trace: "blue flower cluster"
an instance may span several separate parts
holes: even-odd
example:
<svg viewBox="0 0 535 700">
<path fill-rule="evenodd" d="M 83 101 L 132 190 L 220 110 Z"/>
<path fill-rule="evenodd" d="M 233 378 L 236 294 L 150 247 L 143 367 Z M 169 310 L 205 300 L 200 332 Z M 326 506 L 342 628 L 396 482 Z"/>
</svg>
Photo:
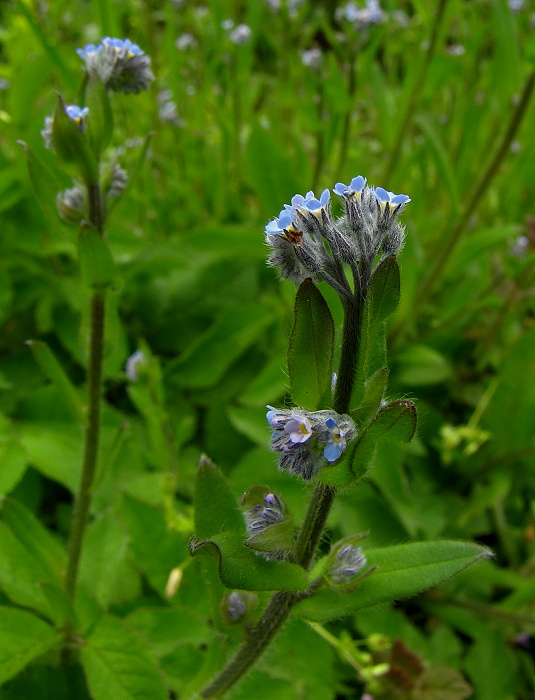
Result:
<svg viewBox="0 0 535 700">
<path fill-rule="evenodd" d="M 349 441 L 356 437 L 356 428 L 350 417 L 328 410 L 310 412 L 297 408 L 289 410 L 278 409 L 268 406 L 267 420 L 273 430 L 271 438 L 271 450 L 280 453 L 279 468 L 310 481 L 326 463 L 334 463 L 341 457 Z"/>
<path fill-rule="evenodd" d="M 397 218 L 411 199 L 406 194 L 395 194 L 380 187 L 370 189 L 365 178 L 360 175 L 353 178 L 349 185 L 338 182 L 332 191 L 341 198 L 345 214 L 337 220 L 332 217 L 330 205 L 331 192 L 326 188 L 318 199 L 311 190 L 304 196 L 297 194 L 265 228 L 266 241 L 272 250 L 268 262 L 272 266 L 279 267 L 282 278 L 290 278 L 297 284 L 310 277 L 316 281 L 323 280 L 332 286 L 344 298 L 358 293 L 364 296 L 375 265 L 386 257 L 397 254 L 403 246 L 404 231 Z M 346 277 L 342 263 L 349 264 L 353 274 L 354 290 Z"/>
<path fill-rule="evenodd" d="M 148 88 L 154 77 L 150 67 L 151 63 L 150 58 L 146 56 L 139 46 L 128 39 L 121 40 L 117 38 L 104 37 L 99 45 L 89 44 L 82 49 L 77 49 L 77 53 L 84 62 L 88 73 L 96 74 L 107 88 L 113 91 L 128 93 L 132 92 L 137 93 Z"/>
</svg>

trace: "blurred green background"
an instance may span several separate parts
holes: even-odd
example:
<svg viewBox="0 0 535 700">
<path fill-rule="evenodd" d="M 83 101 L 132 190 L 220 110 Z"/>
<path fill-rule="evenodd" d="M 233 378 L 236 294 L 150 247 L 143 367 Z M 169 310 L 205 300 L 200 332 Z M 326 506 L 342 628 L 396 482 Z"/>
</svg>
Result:
<svg viewBox="0 0 535 700">
<path fill-rule="evenodd" d="M 331 539 L 369 530 L 369 546 L 435 538 L 471 539 L 492 547 L 496 556 L 417 599 L 328 626 L 334 636 L 362 639 L 375 632 L 404 641 L 401 668 L 413 651 L 431 668 L 447 666 L 465 675 L 477 700 L 535 699 L 535 543 L 535 255 L 533 74 L 535 5 L 502 0 L 383 0 L 379 22 L 354 21 L 355 2 L 90 0 L 5 1 L 0 5 L 0 490 L 34 514 L 60 540 L 66 540 L 80 470 L 82 432 L 25 340 L 46 341 L 83 397 L 88 323 L 87 297 L 78 280 L 76 230 L 36 204 L 18 139 L 27 142 L 50 168 L 56 167 L 39 134 L 60 93 L 74 104 L 83 69 L 75 49 L 104 36 L 128 37 L 150 55 L 156 79 L 150 91 L 136 96 L 114 95 L 119 162 L 132 176 L 128 190 L 110 214 L 106 233 L 118 267 L 118 282 L 109 296 L 106 335 L 104 424 L 99 474 L 81 576 L 95 602 L 150 639 L 168 686 L 181 698 L 206 660 L 207 608 L 204 573 L 187 559 L 193 476 L 204 452 L 227 474 L 237 498 L 253 481 L 281 491 L 299 518 L 307 502 L 304 486 L 277 471 L 268 449 L 263 406 L 288 402 L 285 357 L 295 289 L 265 266 L 264 226 L 296 192 L 317 191 L 362 174 L 373 184 L 412 197 L 403 217 L 408 238 L 401 257 L 402 301 L 390 330 L 391 398 L 412 398 L 419 408 L 419 431 L 410 446 L 382 446 L 367 482 L 340 496 L 330 521 Z M 364 677 L 303 622 L 294 622 L 235 698 L 261 697 L 257 685 L 269 682 L 269 698 L 361 698 Z M 37 664 L 0 688 L 0 699 L 64 697 L 66 678 Z M 20 592 L 20 573 L 12 573 L 0 539 L 1 603 L 32 607 Z M 462 699 L 462 692 L 434 696 L 396 686 L 387 697 Z M 183 564 L 184 580 L 173 598 L 164 595 L 170 571 Z M 134 381 L 125 374 L 127 357 L 141 348 L 145 359 Z M 321 287 L 338 325 L 342 312 L 332 290 Z M 183 622 L 162 641 L 161 625 L 174 613 Z M 311 648 L 321 661 L 310 667 Z M 65 189 L 71 180 L 57 173 Z"/>
</svg>

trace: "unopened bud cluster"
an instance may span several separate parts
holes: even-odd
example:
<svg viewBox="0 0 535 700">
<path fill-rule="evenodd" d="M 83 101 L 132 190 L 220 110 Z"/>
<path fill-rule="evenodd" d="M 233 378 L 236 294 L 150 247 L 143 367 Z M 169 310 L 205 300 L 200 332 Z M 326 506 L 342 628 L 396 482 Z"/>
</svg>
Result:
<svg viewBox="0 0 535 700">
<path fill-rule="evenodd" d="M 256 554 L 268 560 L 282 560 L 288 555 L 291 543 L 291 534 L 289 539 L 289 533 L 276 526 L 288 525 L 288 520 L 282 500 L 274 493 L 267 493 L 260 502 L 255 504 L 243 513 L 247 532 L 250 536 L 245 543 L 252 548 Z"/>
<path fill-rule="evenodd" d="M 311 412 L 296 408 L 290 410 L 278 409 L 268 406 L 267 420 L 273 429 L 271 440 L 271 450 L 280 453 L 279 468 L 308 480 L 312 479 L 326 463 L 334 463 L 341 457 L 347 445 L 356 435 L 355 424 L 349 416 L 338 414 L 331 410 Z"/>
<path fill-rule="evenodd" d="M 281 500 L 275 493 L 268 493 L 264 498 L 262 503 L 257 504 L 253 506 L 248 510 L 244 512 L 244 517 L 247 531 L 254 535 L 264 532 L 271 526 L 284 520 L 284 508 Z"/>
<path fill-rule="evenodd" d="M 336 584 L 346 584 L 351 583 L 352 579 L 365 567 L 367 562 L 366 557 L 361 548 L 350 544 L 346 544 L 337 551 L 335 559 L 328 574 L 330 580 Z"/>
<path fill-rule="evenodd" d="M 375 265 L 385 258 L 396 254 L 401 250 L 404 240 L 404 229 L 398 221 L 398 216 L 411 199 L 406 195 L 389 192 L 380 187 L 374 188 L 367 187 L 365 178 L 357 175 L 348 186 L 338 182 L 333 190 L 341 199 L 344 209 L 343 215 L 335 220 L 331 212 L 330 191 L 325 189 L 318 200 L 311 190 L 304 196 L 296 194 L 274 220 L 268 223 L 265 229 L 267 243 L 272 250 L 268 260 L 269 265 L 280 268 L 281 278 L 291 278 L 298 286 L 305 278 L 328 282 L 343 298 L 355 294 L 364 296 Z M 347 279 L 342 263 L 349 265 L 353 276 L 353 288 Z"/>
</svg>

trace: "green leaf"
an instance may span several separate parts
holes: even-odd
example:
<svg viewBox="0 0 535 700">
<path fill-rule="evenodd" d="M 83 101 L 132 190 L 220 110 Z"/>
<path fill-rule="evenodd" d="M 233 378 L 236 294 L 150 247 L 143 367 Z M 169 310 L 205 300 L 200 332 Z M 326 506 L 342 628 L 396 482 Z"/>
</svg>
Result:
<svg viewBox="0 0 535 700">
<path fill-rule="evenodd" d="M 212 625 L 200 613 L 182 606 L 176 607 L 146 607 L 138 608 L 126 618 L 127 625 L 143 636 L 151 645 L 158 657 L 167 655 L 180 645 L 190 644 L 195 645 L 205 644 L 210 641 L 213 633 Z"/>
<path fill-rule="evenodd" d="M 58 611 L 53 609 L 48 596 L 43 590 L 44 584 L 58 589 L 62 587 L 62 583 L 48 565 L 26 547 L 21 540 L 2 522 L 0 528 L 0 537 L 2 544 L 0 548 L 0 588 L 12 601 L 20 605 L 31 608 L 52 619 L 56 619 Z"/>
<path fill-rule="evenodd" d="M 219 319 L 204 333 L 200 335 L 168 370 L 175 382 L 186 387 L 201 388 L 210 387 L 218 383 L 233 362 L 264 333 L 266 327 L 274 317 L 258 304 L 248 304 L 239 308 L 235 307 L 225 310 Z"/>
<path fill-rule="evenodd" d="M 26 471 L 29 461 L 25 452 L 12 430 L 11 434 L 3 435 L 0 441 L 0 462 L 1 466 L 0 473 L 0 494 L 9 494 L 21 479 Z"/>
<path fill-rule="evenodd" d="M 24 505 L 11 498 L 2 498 L 1 502 L 1 519 L 19 541 L 41 564 L 48 572 L 52 579 L 55 577 L 59 586 L 66 567 L 66 551 L 59 541 L 39 521 Z"/>
<path fill-rule="evenodd" d="M 17 674 L 33 660 L 60 644 L 62 640 L 62 634 L 56 631 L 48 624 L 30 612 L 10 607 L 0 607 L 0 685 Z"/>
<path fill-rule="evenodd" d="M 168 696 L 162 674 L 148 644 L 132 631 L 119 619 L 106 615 L 97 624 L 81 649 L 81 659 L 86 675 L 90 692 L 93 700 L 139 700 L 144 697 L 153 700 L 167 700 Z"/>
<path fill-rule="evenodd" d="M 411 440 L 416 429 L 417 419 L 416 409 L 412 401 L 396 401 L 387 405 L 380 410 L 370 425 L 359 438 L 351 453 L 349 461 L 350 468 L 356 478 L 361 478 L 371 465 L 377 444 L 382 439 L 390 439 L 403 442 L 407 442 Z"/>
<path fill-rule="evenodd" d="M 74 493 L 78 486 L 80 476 L 82 457 L 82 442 L 83 434 L 80 427 L 71 423 L 42 423 L 31 421 L 18 426 L 20 442 L 33 466 L 46 476 L 61 483 Z"/>
<path fill-rule="evenodd" d="M 510 698 L 517 697 L 515 690 L 517 688 L 515 668 L 515 663 L 510 649 L 501 630 L 487 627 L 484 634 L 479 637 L 470 649 L 466 657 L 465 667 L 473 684 L 478 700 L 494 700 L 498 698 Z"/>
<path fill-rule="evenodd" d="M 83 402 L 74 386 L 58 361 L 46 343 L 41 341 L 28 340 L 27 343 L 31 349 L 36 361 L 44 373 L 54 384 L 58 390 L 65 404 L 76 422 L 82 425 L 86 425 L 86 411 Z"/>
<path fill-rule="evenodd" d="M 356 411 L 354 412 L 353 417 L 358 426 L 366 426 L 373 417 L 375 417 L 381 405 L 386 389 L 388 379 L 389 371 L 387 367 L 382 367 L 365 382 L 362 402 Z"/>
<path fill-rule="evenodd" d="M 113 130 L 113 115 L 107 90 L 98 76 L 94 73 L 90 73 L 88 79 L 85 92 L 85 104 L 89 109 L 87 120 L 87 131 L 88 139 L 95 157 L 99 159 L 102 152 L 110 143 Z"/>
<path fill-rule="evenodd" d="M 195 531 L 198 538 L 207 538 L 222 532 L 231 532 L 240 533 L 245 540 L 245 526 L 235 498 L 231 492 L 221 471 L 211 462 L 206 457 L 202 457 L 199 466 L 195 482 L 194 500 L 195 514 Z"/>
<path fill-rule="evenodd" d="M 151 586 L 163 596 L 171 570 L 183 561 L 189 561 L 187 546 L 187 538 L 180 533 L 169 528 L 165 518 L 163 508 L 153 506 L 135 499 L 127 494 L 122 494 L 119 511 L 120 515 L 126 526 L 130 537 L 129 551 L 133 555 L 136 564 L 146 576 Z M 155 542 L 158 549 L 157 556 L 155 556 Z"/>
<path fill-rule="evenodd" d="M 128 546 L 129 540 L 127 529 L 115 516 L 109 509 L 105 514 L 93 521 L 87 528 L 80 565 L 80 581 L 84 582 L 96 600 L 103 609 L 107 609 L 111 604 L 117 604 L 134 599 L 141 592 L 140 576 L 131 563 L 131 553 Z"/>
<path fill-rule="evenodd" d="M 95 227 L 88 223 L 84 223 L 80 227 L 78 243 L 78 250 L 80 267 L 82 280 L 85 285 L 91 289 L 97 291 L 102 290 L 110 286 L 114 280 L 114 264 L 112 256 L 106 241 L 98 232 Z"/>
<path fill-rule="evenodd" d="M 325 589 L 321 590 L 312 597 L 297 604 L 294 609 L 295 614 L 314 621 L 323 622 L 338 618 L 375 605 L 416 595 L 438 584 L 469 566 L 481 558 L 491 557 L 492 553 L 489 549 L 470 542 L 453 541 L 437 541 L 404 544 L 378 549 L 364 549 L 369 567 L 376 567 L 362 582 L 360 586 L 351 594 L 343 594 Z"/>
<path fill-rule="evenodd" d="M 77 124 L 65 113 L 65 105 L 61 95 L 58 95 L 58 103 L 53 117 L 52 138 L 54 150 L 60 163 L 68 173 L 76 177 L 81 177 L 86 184 L 96 184 L 98 180 L 98 166 L 97 161 L 90 149 L 87 140 Z"/>
<path fill-rule="evenodd" d="M 369 306 L 371 323 L 375 325 L 386 320 L 389 316 L 393 314 L 397 307 L 399 302 L 400 290 L 400 270 L 395 256 L 390 256 L 383 261 L 376 269 L 373 274 L 370 283 L 367 295 L 367 302 Z"/>
<path fill-rule="evenodd" d="M 52 224 L 57 225 L 59 220 L 56 205 L 56 195 L 62 190 L 62 186 L 55 174 L 39 159 L 31 148 L 24 141 L 18 141 L 24 151 L 26 159 L 30 182 L 35 198 L 38 204 L 47 218 Z"/>
<path fill-rule="evenodd" d="M 295 319 L 288 351 L 288 367 L 292 396 L 295 404 L 309 410 L 316 410 L 331 381 L 331 370 L 334 342 L 334 324 L 328 305 L 319 291 L 310 279 L 306 279 L 300 286 L 296 296 L 295 307 Z"/>
<path fill-rule="evenodd" d="M 356 372 L 356 378 L 351 403 L 352 410 L 358 409 L 365 400 L 365 385 L 371 378 L 387 366 L 386 337 L 386 320 L 395 310 L 399 302 L 400 286 L 400 273 L 396 258 L 392 256 L 383 261 L 376 269 L 371 279 L 361 319 L 360 344 Z"/>
<path fill-rule="evenodd" d="M 225 533 L 210 538 L 210 540 L 200 541 L 193 537 L 190 543 L 190 551 L 193 556 L 204 553 L 218 558 L 220 579 L 225 586 L 232 589 L 259 591 L 290 590 L 304 590 L 308 584 L 308 577 L 306 572 L 300 567 L 285 561 L 268 560 L 255 554 L 244 544 L 245 534 Z"/>
<path fill-rule="evenodd" d="M 412 386 L 424 386 L 436 384 L 449 380 L 453 375 L 453 368 L 447 358 L 433 348 L 425 345 L 413 345 L 396 358 L 397 376 L 399 381 L 404 384 Z"/>
</svg>

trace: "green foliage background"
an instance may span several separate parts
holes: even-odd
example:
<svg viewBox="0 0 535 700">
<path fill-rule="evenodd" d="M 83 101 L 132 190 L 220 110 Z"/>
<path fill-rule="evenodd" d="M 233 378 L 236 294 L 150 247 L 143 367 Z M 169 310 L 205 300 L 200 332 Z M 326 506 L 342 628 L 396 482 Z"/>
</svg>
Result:
<svg viewBox="0 0 535 700">
<path fill-rule="evenodd" d="M 55 89 L 75 104 L 82 65 L 74 50 L 107 35 L 133 39 L 151 56 L 156 80 L 149 94 L 114 95 L 122 163 L 138 173 L 109 218 L 107 233 L 119 279 L 109 297 L 106 339 L 104 424 L 98 477 L 81 571 L 84 588 L 77 607 L 86 641 L 81 651 L 92 697 L 135 697 L 128 686 L 120 696 L 106 670 L 119 654 L 131 655 L 147 685 L 138 697 L 188 697 L 201 688 L 244 632 L 227 627 L 218 609 L 224 590 L 211 563 L 189 558 L 187 544 L 192 528 L 193 479 L 203 452 L 227 474 L 235 499 L 253 483 L 266 483 L 283 494 L 298 520 L 307 504 L 304 486 L 276 469 L 267 447 L 264 404 L 283 405 L 287 394 L 286 351 L 295 289 L 265 266 L 264 226 L 296 192 L 318 191 L 362 173 L 373 184 L 411 195 L 406 213 L 407 243 L 400 258 L 402 295 L 389 343 L 391 397 L 415 399 L 420 418 L 417 438 L 408 446 L 382 445 L 366 482 L 340 496 L 330 520 L 331 540 L 369 530 L 369 547 L 436 538 L 474 540 L 491 547 L 497 555 L 410 602 L 366 610 L 325 627 L 336 640 L 362 640 L 374 632 L 400 639 L 431 668 L 456 668 L 469 680 L 477 700 L 535 697 L 532 635 L 535 630 L 535 329 L 534 108 L 531 103 L 502 158 L 489 170 L 515 114 L 535 57 L 529 2 L 515 14 L 504 0 L 447 0 L 442 23 L 435 25 L 439 2 L 385 0 L 386 22 L 358 31 L 336 15 L 336 2 L 305 3 L 275 10 L 267 2 L 118 0 L 60 0 L 47 4 L 22 0 L 2 3 L 0 37 L 0 217 L 0 491 L 3 495 L 0 547 L 0 600 L 5 625 L 40 641 L 33 659 L 55 647 L 58 634 L 44 621 L 62 622 L 55 594 L 81 462 L 82 430 L 29 340 L 45 341 L 56 355 L 80 397 L 84 397 L 88 299 L 78 280 L 75 230 L 39 208 L 33 196 L 18 139 L 23 139 L 53 168 L 38 131 L 56 104 Z M 232 698 L 360 698 L 364 680 L 328 636 L 295 619 Z M 15 677 L 28 661 L 11 643 L 9 657 L 0 657 L 0 699 L 89 697 L 81 667 L 45 666 L 40 658 Z M 140 347 L 148 360 L 136 383 L 126 379 L 125 360 Z M 235 45 L 221 23 L 230 18 L 251 28 L 251 40 Z M 172 569 L 184 575 L 172 598 L 164 592 Z M 318 67 L 305 65 L 301 56 L 310 49 L 321 49 Z M 336 324 L 342 321 L 336 297 L 324 288 Z M 153 132 L 144 164 L 138 168 L 146 132 Z M 191 44 L 179 49 L 175 40 L 187 33 Z M 411 697 L 430 698 L 422 689 Z"/>
</svg>

